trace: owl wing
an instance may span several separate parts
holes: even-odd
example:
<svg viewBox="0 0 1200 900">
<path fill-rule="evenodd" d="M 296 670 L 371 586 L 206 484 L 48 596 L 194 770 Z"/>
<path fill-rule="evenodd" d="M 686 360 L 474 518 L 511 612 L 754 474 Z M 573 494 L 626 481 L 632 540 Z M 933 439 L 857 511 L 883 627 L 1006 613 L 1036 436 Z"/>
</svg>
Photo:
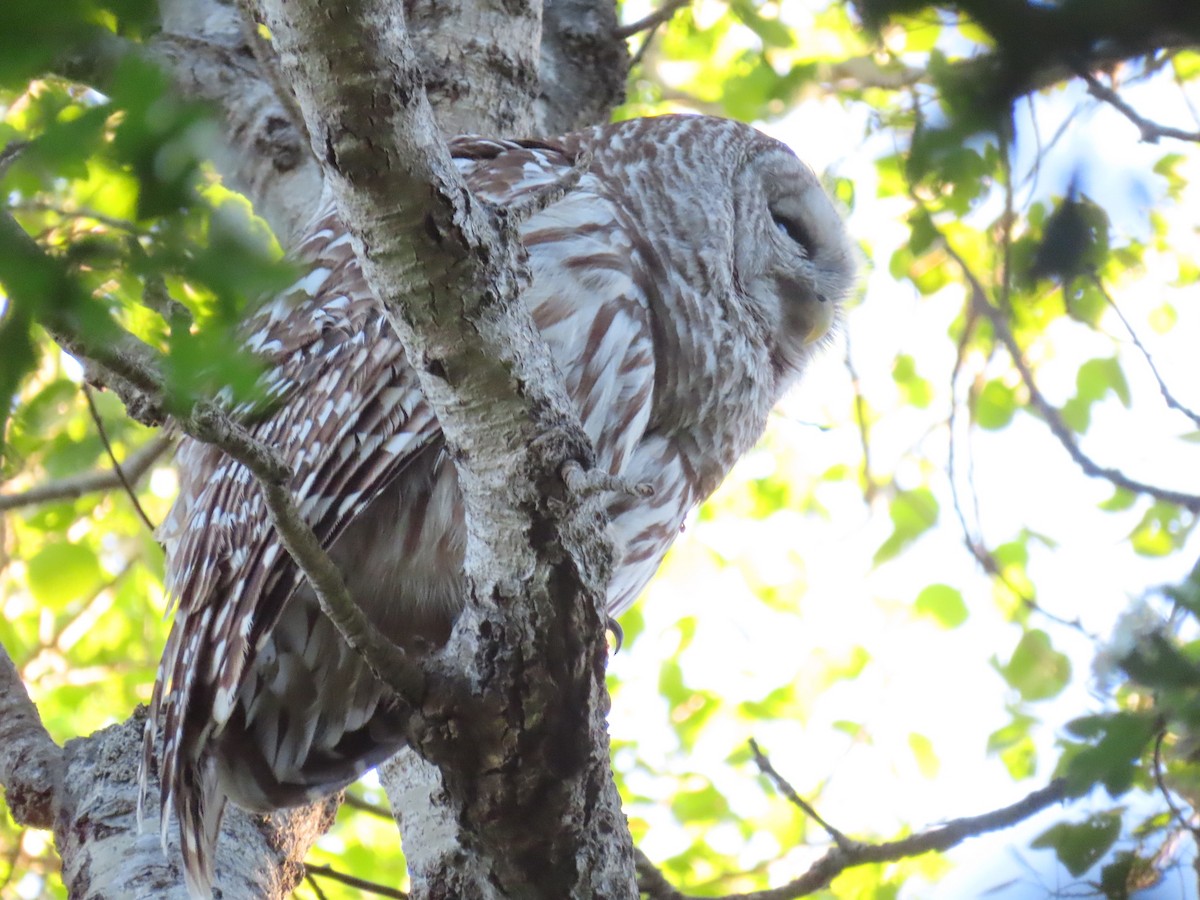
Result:
<svg viewBox="0 0 1200 900">
<path fill-rule="evenodd" d="M 440 429 L 400 345 L 367 286 L 336 212 L 329 209 L 316 218 L 296 255 L 313 267 L 290 289 L 262 307 L 248 323 L 247 347 L 269 362 L 262 386 L 271 412 L 249 426 L 253 436 L 274 448 L 296 473 L 290 486 L 302 513 L 324 546 L 330 546 L 354 518 L 370 504 L 420 451 L 441 439 Z M 167 588 L 188 623 L 201 615 L 221 652 L 210 655 L 207 676 L 218 686 L 217 711 L 223 710 L 239 679 L 245 655 L 269 628 L 302 579 L 271 531 L 265 502 L 249 471 L 214 448 L 185 439 L 179 449 L 180 495 L 159 533 L 170 561 Z M 451 148 L 470 187 L 493 202 L 518 198 L 564 175 L 573 160 L 552 144 L 458 138 Z M 175 668 L 160 671 L 173 684 Z M 186 654 L 174 648 L 177 663 Z"/>
<path fill-rule="evenodd" d="M 440 430 L 398 343 L 366 287 L 345 232 L 332 212 L 324 213 L 305 241 L 300 254 L 315 267 L 297 284 L 262 307 L 248 323 L 247 345 L 268 363 L 262 384 L 269 406 L 248 428 L 253 436 L 275 449 L 294 473 L 290 487 L 301 512 L 324 546 L 329 546 L 363 508 L 386 487 L 423 448 L 440 441 Z M 179 609 L 159 667 L 144 744 L 143 793 L 153 751 L 155 723 L 162 719 L 161 809 L 180 808 L 181 817 L 199 825 L 181 830 L 197 844 L 184 853 L 202 857 L 203 835 L 215 834 L 223 803 L 205 802 L 206 792 L 195 789 L 186 758 L 228 719 L 246 665 L 303 579 L 271 528 L 264 498 L 250 471 L 214 447 L 184 439 L 178 454 L 181 493 L 159 532 L 168 557 L 166 588 Z M 167 816 L 161 820 L 165 842 Z"/>
<path fill-rule="evenodd" d="M 424 451 L 441 444 L 441 431 L 400 345 L 364 281 L 345 230 L 331 209 L 315 219 L 297 255 L 312 267 L 298 283 L 260 308 L 247 325 L 247 346 L 268 361 L 262 387 L 269 401 L 267 411 L 247 426 L 255 437 L 274 448 L 295 473 L 290 486 L 302 513 L 326 548 Z M 224 802 L 204 802 L 212 792 L 194 781 L 212 773 L 189 773 L 187 761 L 227 720 L 248 663 L 303 580 L 271 529 L 263 496 L 249 471 L 214 448 L 186 439 L 179 448 L 180 494 L 159 534 L 168 554 L 167 590 L 178 608 L 156 681 L 146 735 L 143 781 L 152 764 L 155 723 L 161 720 L 165 731 L 160 778 L 162 808 L 176 807 L 185 823 L 185 855 L 196 861 L 211 844 Z M 542 142 L 508 142 L 466 138 L 452 142 L 452 151 L 470 187 L 491 203 L 516 202 L 569 173 L 573 155 Z M 211 859 L 198 859 L 199 871 L 210 871 Z"/>
</svg>

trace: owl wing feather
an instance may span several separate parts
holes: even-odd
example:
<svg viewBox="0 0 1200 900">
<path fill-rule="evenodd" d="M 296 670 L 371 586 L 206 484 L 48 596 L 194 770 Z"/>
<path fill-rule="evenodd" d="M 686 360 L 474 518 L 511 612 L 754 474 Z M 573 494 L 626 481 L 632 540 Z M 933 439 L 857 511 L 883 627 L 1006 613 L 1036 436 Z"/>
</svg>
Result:
<svg viewBox="0 0 1200 900">
<path fill-rule="evenodd" d="M 262 385 L 269 411 L 248 424 L 252 435 L 275 449 L 295 473 L 289 486 L 322 546 L 330 547 L 424 452 L 440 452 L 442 432 L 396 337 L 368 289 L 336 212 L 328 210 L 315 220 L 296 255 L 311 268 L 294 286 L 260 308 L 247 324 L 247 346 L 268 362 Z M 186 439 L 179 448 L 180 496 L 159 532 L 170 561 L 167 589 L 179 608 L 156 681 L 145 741 L 144 773 L 153 759 L 155 721 L 163 721 L 161 810 L 166 843 L 166 810 L 174 809 L 181 820 L 189 881 L 202 892 L 212 880 L 212 852 L 225 800 L 205 749 L 229 722 L 240 688 L 283 611 L 305 582 L 271 529 L 263 495 L 248 470 L 211 447 Z M 616 206 L 583 186 L 526 223 L 523 234 L 535 280 L 527 293 L 534 319 L 560 365 L 603 468 L 619 475 L 634 461 L 652 410 L 654 351 L 639 252 Z M 458 138 L 450 146 L 461 172 L 476 196 L 495 204 L 519 204 L 569 173 L 575 154 L 547 143 Z M 647 552 L 645 535 L 620 534 L 647 517 L 626 512 L 617 543 L 644 557 L 640 575 L 628 577 L 618 605 L 627 605 L 653 573 L 691 500 L 664 483 L 670 468 L 641 473 L 660 488 L 659 499 L 686 504 L 668 515 L 661 545 Z M 310 730 L 288 758 L 302 757 L 313 736 Z M 271 737 L 282 742 L 285 730 L 275 719 Z M 366 709 L 374 709 L 379 696 L 368 696 Z"/>
</svg>

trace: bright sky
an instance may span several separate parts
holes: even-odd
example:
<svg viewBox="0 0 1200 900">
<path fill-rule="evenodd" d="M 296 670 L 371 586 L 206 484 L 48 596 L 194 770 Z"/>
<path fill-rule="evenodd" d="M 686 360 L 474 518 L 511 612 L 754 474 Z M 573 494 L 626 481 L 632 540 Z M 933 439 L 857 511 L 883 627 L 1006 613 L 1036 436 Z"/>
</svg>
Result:
<svg viewBox="0 0 1200 900">
<path fill-rule="evenodd" d="M 687 684 L 736 700 L 761 698 L 778 686 L 811 678 L 815 660 L 848 659 L 857 645 L 867 648 L 873 661 L 858 678 L 817 696 L 796 721 L 771 723 L 752 732 L 799 791 L 813 791 L 829 779 L 816 807 L 843 832 L 890 835 L 905 821 L 916 827 L 1009 804 L 1049 780 L 1057 725 L 1098 707 L 1089 675 L 1092 644 L 1043 618 L 1035 620 L 1071 658 L 1077 677 L 1063 696 L 1036 709 L 1046 723 L 1040 734 L 1040 768 L 1035 778 L 1018 784 L 986 750 L 987 735 L 1005 723 L 1009 691 L 988 660 L 1008 657 L 1019 636 L 990 601 L 992 587 L 963 547 L 945 475 L 950 378 L 954 349 L 945 333 L 963 301 L 955 289 L 925 300 L 888 273 L 888 259 L 908 235 L 894 202 L 876 198 L 874 159 L 893 148 L 883 137 L 863 142 L 867 110 L 819 100 L 806 103 L 766 130 L 791 144 L 815 169 L 853 180 L 858 200 L 849 229 L 871 249 L 863 302 L 850 310 L 847 327 L 864 393 L 882 417 L 870 436 L 873 469 L 914 487 L 928 465 L 942 512 L 938 528 L 893 562 L 872 569 L 871 556 L 891 530 L 885 505 L 867 511 L 852 483 L 823 484 L 816 491 L 828 517 L 787 510 L 762 523 L 707 521 L 694 524 L 640 604 L 647 634 L 632 653 L 618 654 L 611 667 L 624 681 L 611 716 L 614 739 L 637 739 L 641 757 L 657 762 L 676 752 L 656 690 L 659 660 L 676 650 L 679 619 L 694 615 L 700 625 L 683 661 Z M 1200 549 L 1161 559 L 1138 557 L 1126 541 L 1145 504 L 1133 516 L 1095 513 L 1112 488 L 1083 476 L 1039 421 L 1020 413 L 1010 428 L 970 434 L 983 533 L 992 547 L 1025 528 L 1054 537 L 1056 548 L 1036 550 L 1030 567 L 1044 608 L 1106 636 L 1118 612 L 1149 586 L 1181 580 Z M 1166 150 L 1188 154 L 1182 173 L 1200 184 L 1200 156 L 1195 145 L 1146 146 L 1123 116 L 1094 102 L 1045 159 L 1036 178 L 1018 193 L 1018 203 L 1061 196 L 1078 167 L 1081 190 L 1111 212 L 1116 244 L 1126 235 L 1147 237 L 1151 208 L 1167 220 L 1172 237 L 1200 249 L 1192 204 L 1169 205 L 1152 167 Z M 1190 430 L 1187 420 L 1165 408 L 1150 373 L 1111 315 L 1104 324 L 1122 343 L 1121 357 L 1134 394 L 1131 411 L 1111 403 L 1098 406 L 1083 448 L 1100 461 L 1137 478 L 1183 490 L 1200 491 L 1193 446 L 1175 439 Z M 774 422 L 770 439 L 785 458 L 788 479 L 805 485 L 834 464 L 861 465 L 859 435 L 849 416 L 851 389 L 840 346 L 807 375 Z M 1193 366 L 1200 337 L 1200 310 L 1168 283 L 1177 275 L 1168 254 L 1152 254 L 1146 275 L 1114 293 L 1167 381 L 1185 404 L 1200 407 Z M 1035 897 L 1066 883 L 1047 853 L 1028 852 L 1023 845 L 1054 819 L 1053 811 L 1020 832 L 974 841 L 953 855 L 964 869 L 937 887 L 910 885 L 906 897 L 965 897 L 1011 882 L 991 898 Z M 714 719 L 689 758 L 670 760 L 670 770 L 707 775 L 745 818 L 766 814 L 750 767 L 732 768 L 725 759 L 751 735 Z M 1055 356 L 1039 360 L 1041 385 L 1052 403 L 1071 397 L 1080 363 L 1114 353 L 1111 341 L 1065 324 L 1048 335 Z M 915 618 L 909 610 L 917 592 L 934 581 L 960 588 L 972 612 L 967 624 L 951 632 Z M 1121 92 L 1145 117 L 1187 128 L 1196 126 L 1174 83 L 1161 77 Z M 799 615 L 781 617 L 756 600 L 736 566 L 717 569 L 705 547 L 718 548 L 760 579 L 794 586 Z M 930 411 L 905 408 L 891 375 L 898 353 L 911 354 L 936 391 Z M 1037 129 L 1044 145 L 1086 94 L 1074 88 L 1036 99 Z M 666 811 L 640 811 L 654 826 L 643 848 L 652 857 L 665 857 L 687 846 Z M 1037 152 L 1028 106 L 1019 125 L 1016 171 L 1028 173 Z M 777 464 L 765 451 L 745 460 L 722 490 L 731 491 Z M 909 742 L 913 731 L 930 738 L 940 766 L 933 778 L 923 776 Z M 1179 311 L 1178 326 L 1161 336 L 1147 324 L 1153 310 L 1168 298 Z M 773 871 L 774 884 L 802 872 L 811 857 L 795 853 Z M 857 744 L 833 726 L 839 719 L 865 723 L 873 742 Z M 752 845 L 744 864 L 779 857 L 780 847 Z M 1176 879 L 1151 896 L 1186 897 Z M 985 370 L 993 376 L 1009 367 L 1002 355 Z M 718 847 L 732 835 L 709 836 Z M 970 378 L 985 361 L 972 359 Z"/>
</svg>

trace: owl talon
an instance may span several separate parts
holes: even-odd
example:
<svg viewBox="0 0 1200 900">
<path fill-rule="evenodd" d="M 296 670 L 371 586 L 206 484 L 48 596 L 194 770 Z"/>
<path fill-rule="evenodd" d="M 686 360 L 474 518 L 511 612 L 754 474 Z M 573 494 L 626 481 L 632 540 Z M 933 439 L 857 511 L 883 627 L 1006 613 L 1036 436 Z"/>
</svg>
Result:
<svg viewBox="0 0 1200 900">
<path fill-rule="evenodd" d="M 578 496 L 589 497 L 602 493 L 614 493 L 636 497 L 651 497 L 654 493 L 654 486 L 648 482 L 634 482 L 598 469 L 585 469 L 578 461 L 570 460 L 562 467 L 561 475 L 569 491 Z"/>
<path fill-rule="evenodd" d="M 593 158 L 592 154 L 585 150 L 577 154 L 569 170 L 551 182 L 533 191 L 521 203 L 510 203 L 504 208 L 510 221 L 518 225 L 523 223 L 538 213 L 548 208 L 575 189 L 592 164 Z"/>
<path fill-rule="evenodd" d="M 624 639 L 624 634 L 621 625 L 614 619 L 610 617 L 607 620 L 607 631 L 613 635 L 614 645 L 613 653 L 614 655 L 620 651 L 623 645 Z"/>
</svg>

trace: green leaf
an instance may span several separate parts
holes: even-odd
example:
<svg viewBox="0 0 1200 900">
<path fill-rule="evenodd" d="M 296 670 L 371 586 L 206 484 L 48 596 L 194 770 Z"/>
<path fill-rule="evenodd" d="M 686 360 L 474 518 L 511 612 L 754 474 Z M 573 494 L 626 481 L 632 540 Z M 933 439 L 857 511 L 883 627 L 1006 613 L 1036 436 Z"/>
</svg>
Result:
<svg viewBox="0 0 1200 900">
<path fill-rule="evenodd" d="M 199 158 L 207 112 L 201 104 L 184 101 L 159 68 L 131 53 L 122 59 L 114 76 L 110 90 L 113 100 L 123 111 L 110 148 L 121 163 L 131 167 L 139 182 L 137 209 L 139 218 L 148 218 L 169 213 L 195 203 Z"/>
<path fill-rule="evenodd" d="M 1157 500 L 1146 512 L 1129 537 L 1133 548 L 1138 554 L 1149 557 L 1157 557 L 1166 556 L 1183 546 L 1195 523 L 1180 507 Z"/>
<path fill-rule="evenodd" d="M 992 379 L 986 383 L 975 399 L 974 416 L 975 422 L 981 427 L 988 430 L 998 430 L 1007 426 L 1013 418 L 1016 408 L 1016 397 L 1013 389 L 999 380 Z"/>
<path fill-rule="evenodd" d="M 1121 666 L 1134 682 L 1156 689 L 1183 689 L 1193 696 L 1200 685 L 1200 668 L 1184 654 L 1188 647 L 1180 648 L 1160 632 L 1151 632 L 1140 637 L 1134 647 L 1121 661 Z M 1160 698 L 1160 704 L 1166 704 L 1171 695 L 1167 694 Z"/>
<path fill-rule="evenodd" d="M 960 591 L 945 584 L 932 584 L 922 590 L 915 601 L 914 608 L 919 615 L 931 617 L 944 628 L 956 628 L 968 619 L 968 611 Z"/>
<path fill-rule="evenodd" d="M 1111 390 L 1127 409 L 1131 403 L 1130 389 L 1119 361 L 1116 357 L 1090 359 L 1080 367 L 1076 380 L 1078 396 L 1093 402 L 1102 398 Z"/>
<path fill-rule="evenodd" d="M 79 543 L 56 542 L 47 544 L 28 561 L 29 586 L 35 598 L 39 603 L 51 608 L 60 608 L 74 600 L 83 600 L 97 588 L 103 575 L 98 558 L 91 548 Z"/>
<path fill-rule="evenodd" d="M 670 801 L 670 807 L 678 821 L 686 823 L 709 822 L 716 821 L 728 813 L 728 802 L 722 793 L 709 782 L 702 787 L 692 790 L 681 790 L 675 793 Z"/>
<path fill-rule="evenodd" d="M 797 713 L 801 707 L 800 700 L 794 685 L 788 684 L 776 688 L 760 700 L 747 700 L 739 704 L 738 708 L 740 712 L 749 717 L 765 720 L 792 718 L 798 718 Z"/>
<path fill-rule="evenodd" d="M 0 85 L 15 88 L 53 68 L 55 58 L 86 38 L 95 29 L 92 20 L 94 12 L 84 0 L 57 0 L 52 8 L 37 0 L 5 0 L 3 11 L 4 22 L 0 30 Z"/>
<path fill-rule="evenodd" d="M 1036 747 L 1031 735 L 1032 727 L 1038 723 L 1032 716 L 1010 709 L 1011 722 L 989 735 L 987 743 L 987 752 L 998 754 L 1013 780 L 1020 780 L 1035 774 L 1037 759 Z"/>
<path fill-rule="evenodd" d="M 1027 701 L 1045 700 L 1055 696 L 1061 692 L 1070 678 L 1071 668 L 1070 662 L 1065 655 L 1054 650 L 1049 636 L 1042 630 L 1032 630 L 1025 633 L 1015 649 L 1009 662 L 1000 668 L 1000 672 L 1008 683 L 1019 692 L 1022 698 Z"/>
<path fill-rule="evenodd" d="M 1120 835 L 1121 819 L 1119 813 L 1105 813 L 1093 816 L 1081 823 L 1060 823 L 1053 826 L 1034 839 L 1030 846 L 1040 849 L 1053 849 L 1059 860 L 1074 877 L 1080 877 L 1106 854 Z"/>
<path fill-rule="evenodd" d="M 1100 890 L 1105 898 L 1124 898 L 1131 897 L 1135 891 L 1158 883 L 1162 876 L 1157 867 L 1155 860 L 1145 859 L 1130 851 L 1121 851 L 1114 855 L 1114 860 L 1101 869 Z"/>
<path fill-rule="evenodd" d="M 929 738 L 921 734 L 913 732 L 908 735 L 908 742 L 917 764 L 918 768 L 923 776 L 930 779 L 935 778 L 940 770 L 940 764 L 932 743 Z"/>
<path fill-rule="evenodd" d="M 914 257 L 919 257 L 927 252 L 938 239 L 938 232 L 930 216 L 922 209 L 917 209 L 909 216 L 910 229 L 908 245 Z"/>
<path fill-rule="evenodd" d="M 748 0 L 732 0 L 730 8 L 738 18 L 760 38 L 765 46 L 785 48 L 795 46 L 795 37 L 791 29 L 776 19 L 763 17 Z"/>
<path fill-rule="evenodd" d="M 114 112 L 112 104 L 103 104 L 86 109 L 78 106 L 67 107 L 26 150 L 16 162 L 16 166 L 29 170 L 37 177 L 48 181 L 58 177 L 84 178 L 88 175 L 88 159 L 99 152 L 104 141 L 106 125 Z"/>
<path fill-rule="evenodd" d="M 27 311 L 18 307 L 10 300 L 0 315 L 0 397 L 5 398 L 0 405 L 0 459 L 8 460 L 4 437 L 8 431 L 8 421 L 11 409 L 11 398 L 17 393 L 18 387 L 29 373 L 34 370 L 37 359 L 31 332 L 31 319 Z"/>
<path fill-rule="evenodd" d="M 892 375 L 894 380 L 903 393 L 908 404 L 914 407 L 922 409 L 927 408 L 933 399 L 933 389 L 931 383 L 917 372 L 915 360 L 910 354 L 899 354 L 894 362 Z"/>
<path fill-rule="evenodd" d="M 1118 487 L 1114 489 L 1112 497 L 1100 503 L 1099 508 L 1103 510 L 1112 512 L 1121 511 L 1131 508 L 1134 504 L 1137 498 L 1134 493 L 1123 488 Z"/>
<path fill-rule="evenodd" d="M 1097 741 L 1089 746 L 1085 746 L 1066 756 L 1063 768 L 1067 781 L 1067 790 L 1070 796 L 1082 796 L 1096 784 L 1102 784 L 1111 796 L 1118 797 L 1130 789 L 1139 770 L 1138 760 L 1159 728 L 1153 714 L 1120 712 L 1099 716 L 1092 716 L 1074 720 L 1067 726 L 1072 734 Z"/>
<path fill-rule="evenodd" d="M 876 552 L 873 564 L 878 565 L 895 557 L 936 523 L 939 513 L 939 506 L 931 491 L 925 487 L 912 490 L 899 492 L 893 497 L 889 507 L 889 515 L 893 524 L 893 531 Z"/>
</svg>

